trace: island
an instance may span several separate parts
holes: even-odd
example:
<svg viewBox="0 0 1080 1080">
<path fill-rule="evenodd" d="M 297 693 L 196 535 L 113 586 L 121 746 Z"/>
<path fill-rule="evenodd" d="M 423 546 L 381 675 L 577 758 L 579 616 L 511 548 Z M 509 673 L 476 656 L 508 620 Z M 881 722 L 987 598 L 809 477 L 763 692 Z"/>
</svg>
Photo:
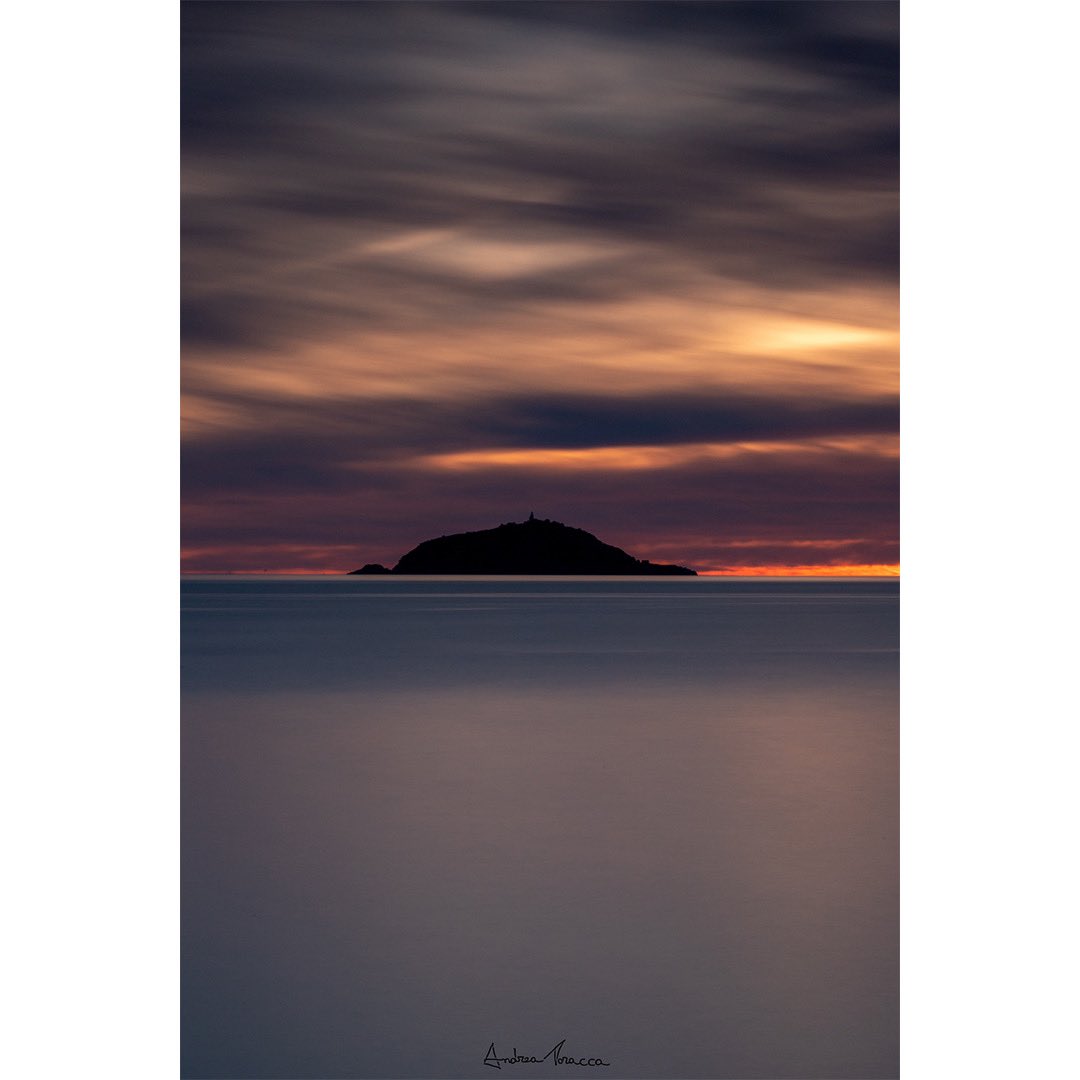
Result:
<svg viewBox="0 0 1080 1080">
<path fill-rule="evenodd" d="M 696 571 L 686 567 L 641 560 L 583 530 L 550 520 L 535 518 L 531 513 L 528 521 L 507 523 L 485 530 L 447 535 L 422 542 L 403 556 L 392 569 L 375 563 L 367 564 L 349 574 L 525 575 L 649 575 L 696 576 Z"/>
</svg>

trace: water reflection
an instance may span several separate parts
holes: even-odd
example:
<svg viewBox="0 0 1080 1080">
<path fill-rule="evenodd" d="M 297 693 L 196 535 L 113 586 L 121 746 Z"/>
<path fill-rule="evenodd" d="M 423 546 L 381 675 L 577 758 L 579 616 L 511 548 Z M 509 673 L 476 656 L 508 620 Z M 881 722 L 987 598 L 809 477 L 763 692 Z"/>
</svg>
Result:
<svg viewBox="0 0 1080 1080">
<path fill-rule="evenodd" d="M 650 582 L 619 590 L 549 583 L 548 588 L 442 583 L 440 589 L 275 592 L 274 587 L 193 592 L 185 640 L 185 1074 L 189 1076 L 464 1077 L 485 1075 L 486 1048 L 542 1054 L 565 1037 L 565 1053 L 610 1060 L 607 1077 L 875 1077 L 896 1075 L 896 592 L 815 585 L 812 591 L 665 588 Z M 505 1066 L 531 1078 L 566 1074 L 549 1063 Z"/>
</svg>

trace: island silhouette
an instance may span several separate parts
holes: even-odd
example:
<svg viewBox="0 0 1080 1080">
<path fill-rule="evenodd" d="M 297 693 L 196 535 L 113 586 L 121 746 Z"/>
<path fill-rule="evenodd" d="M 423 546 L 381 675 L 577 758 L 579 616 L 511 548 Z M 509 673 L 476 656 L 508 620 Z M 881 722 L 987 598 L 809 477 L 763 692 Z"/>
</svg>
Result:
<svg viewBox="0 0 1080 1080">
<path fill-rule="evenodd" d="M 621 549 L 605 543 L 586 531 L 547 519 L 538 519 L 531 515 L 524 523 L 506 523 L 491 529 L 447 535 L 420 543 L 403 556 L 392 569 L 371 562 L 349 574 L 534 575 L 663 575 L 696 576 L 696 571 L 686 567 L 639 560 Z"/>
</svg>

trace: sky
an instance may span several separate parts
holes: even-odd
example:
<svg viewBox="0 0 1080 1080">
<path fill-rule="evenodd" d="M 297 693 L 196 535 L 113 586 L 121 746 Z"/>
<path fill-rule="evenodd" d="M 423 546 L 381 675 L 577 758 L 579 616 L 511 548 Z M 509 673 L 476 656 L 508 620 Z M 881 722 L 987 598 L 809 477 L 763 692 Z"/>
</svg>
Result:
<svg viewBox="0 0 1080 1080">
<path fill-rule="evenodd" d="M 538 516 L 583 528 L 637 556 L 725 574 L 898 573 L 898 6 L 892 2 L 526 3 L 185 3 L 182 8 L 182 570 L 337 572 L 396 559 L 425 538 Z"/>
</svg>

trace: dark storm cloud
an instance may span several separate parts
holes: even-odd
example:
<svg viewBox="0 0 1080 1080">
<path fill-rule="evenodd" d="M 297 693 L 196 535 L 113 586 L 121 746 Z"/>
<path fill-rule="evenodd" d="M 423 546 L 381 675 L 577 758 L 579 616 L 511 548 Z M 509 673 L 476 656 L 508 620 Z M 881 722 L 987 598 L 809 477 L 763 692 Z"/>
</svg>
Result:
<svg viewBox="0 0 1080 1080">
<path fill-rule="evenodd" d="M 787 401 L 774 398 L 758 400 L 702 393 L 693 395 L 659 394 L 636 398 L 535 396 L 519 401 L 489 402 L 465 420 L 470 444 L 487 435 L 491 445 L 567 448 L 782 440 L 895 431 L 899 418 L 893 401 Z"/>
</svg>

